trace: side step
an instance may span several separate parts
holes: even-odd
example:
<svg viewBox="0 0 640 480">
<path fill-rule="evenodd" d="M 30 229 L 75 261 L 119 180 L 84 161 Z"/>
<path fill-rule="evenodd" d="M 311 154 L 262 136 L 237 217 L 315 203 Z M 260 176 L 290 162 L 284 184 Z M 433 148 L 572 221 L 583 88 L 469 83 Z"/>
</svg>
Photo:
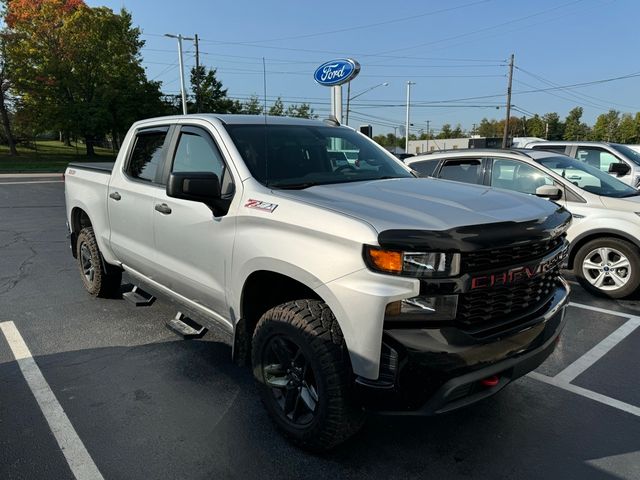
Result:
<svg viewBox="0 0 640 480">
<path fill-rule="evenodd" d="M 202 338 L 208 330 L 190 318 L 185 316 L 180 312 L 178 312 L 174 319 L 170 320 L 166 325 L 169 329 L 186 339 Z"/>
<path fill-rule="evenodd" d="M 142 290 L 138 287 L 134 286 L 130 292 L 123 293 L 122 297 L 126 300 L 133 304 L 137 307 L 142 306 L 149 306 L 154 303 L 155 297 Z"/>
</svg>

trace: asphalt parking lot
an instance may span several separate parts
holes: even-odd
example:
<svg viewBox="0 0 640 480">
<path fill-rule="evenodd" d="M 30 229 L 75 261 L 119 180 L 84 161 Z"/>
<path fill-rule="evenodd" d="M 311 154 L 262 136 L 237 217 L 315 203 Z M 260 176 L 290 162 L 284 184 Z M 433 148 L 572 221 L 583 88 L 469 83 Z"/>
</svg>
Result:
<svg viewBox="0 0 640 480">
<path fill-rule="evenodd" d="M 612 301 L 594 298 L 574 283 L 567 326 L 555 353 L 534 373 L 519 380 L 491 399 L 460 411 L 433 418 L 371 417 L 363 430 L 343 447 L 323 456 L 310 455 L 291 446 L 275 430 L 257 398 L 250 371 L 233 365 L 229 349 L 210 334 L 197 341 L 183 341 L 164 326 L 176 312 L 163 301 L 137 308 L 122 300 L 94 299 L 84 292 L 65 234 L 63 183 L 56 177 L 0 178 L 0 479 L 73 479 L 71 463 L 90 478 L 120 479 L 237 478 L 519 478 L 640 479 L 640 304 L 638 300 Z M 75 432 L 80 442 L 60 447 L 51 428 Z M 47 424 L 52 414 L 61 422 Z M 58 402 L 63 412 L 51 405 Z"/>
</svg>

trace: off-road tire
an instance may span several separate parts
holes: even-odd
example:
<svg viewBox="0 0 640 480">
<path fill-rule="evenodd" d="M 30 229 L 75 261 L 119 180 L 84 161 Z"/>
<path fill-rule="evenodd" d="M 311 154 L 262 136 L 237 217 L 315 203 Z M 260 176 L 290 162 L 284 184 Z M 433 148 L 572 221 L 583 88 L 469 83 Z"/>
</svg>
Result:
<svg viewBox="0 0 640 480">
<path fill-rule="evenodd" d="M 319 452 L 328 450 L 344 442 L 361 428 L 365 419 L 364 411 L 353 400 L 353 377 L 348 352 L 338 322 L 327 305 L 321 301 L 308 299 L 289 302 L 275 307 L 266 312 L 259 321 L 253 334 L 252 349 L 252 363 L 254 375 L 257 380 L 262 400 L 271 417 L 280 431 L 295 444 L 309 450 Z M 311 368 L 317 384 L 317 398 L 316 409 L 309 424 L 301 427 L 289 420 L 275 399 L 274 389 L 266 385 L 263 361 L 273 338 L 283 338 L 299 347 Z"/>
<path fill-rule="evenodd" d="M 118 294 L 121 283 L 122 273 L 120 269 L 111 266 L 104 263 L 97 244 L 94 232 L 92 227 L 85 227 L 79 233 L 76 244 L 76 254 L 81 277 L 85 288 L 89 294 L 96 297 L 109 298 L 113 298 Z M 86 274 L 88 265 L 92 270 L 92 275 Z"/>
<path fill-rule="evenodd" d="M 640 252 L 637 247 L 626 241 L 612 237 L 606 237 L 590 241 L 583 245 L 578 251 L 574 260 L 574 272 L 580 284 L 589 292 L 597 295 L 617 299 L 626 297 L 634 293 L 640 285 Z M 583 264 L 587 256 L 592 252 L 599 248 L 605 248 L 617 250 L 629 259 L 630 269 L 626 283 L 620 288 L 609 290 L 602 289 L 591 283 L 585 276 L 583 269 Z"/>
</svg>

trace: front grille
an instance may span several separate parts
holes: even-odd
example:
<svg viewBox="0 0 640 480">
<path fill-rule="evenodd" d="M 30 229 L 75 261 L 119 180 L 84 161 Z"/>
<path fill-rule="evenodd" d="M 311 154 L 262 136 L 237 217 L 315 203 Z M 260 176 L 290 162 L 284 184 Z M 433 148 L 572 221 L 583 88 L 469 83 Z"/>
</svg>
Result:
<svg viewBox="0 0 640 480">
<path fill-rule="evenodd" d="M 553 239 L 529 243 L 521 245 L 499 248 L 488 250 L 484 250 L 476 252 L 464 253 L 461 260 L 461 269 L 463 273 L 476 272 L 524 263 L 528 260 L 540 258 L 553 251 L 564 241 L 565 235 L 561 235 Z"/>
<path fill-rule="evenodd" d="M 540 309 L 551 300 L 555 289 L 559 282 L 560 272 L 559 265 L 545 273 L 517 284 L 513 285 L 487 288 L 460 294 L 458 303 L 457 326 L 468 333 L 482 337 L 488 336 L 509 330 L 514 322 L 520 324 L 527 321 L 523 317 Z"/>
</svg>

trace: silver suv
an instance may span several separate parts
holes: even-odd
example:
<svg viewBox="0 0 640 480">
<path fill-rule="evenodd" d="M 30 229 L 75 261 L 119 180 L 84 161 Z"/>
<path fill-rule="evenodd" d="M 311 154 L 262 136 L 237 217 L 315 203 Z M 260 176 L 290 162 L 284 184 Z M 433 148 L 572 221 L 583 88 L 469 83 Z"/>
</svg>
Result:
<svg viewBox="0 0 640 480">
<path fill-rule="evenodd" d="M 614 298 L 626 297 L 640 287 L 640 195 L 637 190 L 604 173 L 599 169 L 561 154 L 543 150 L 462 150 L 412 157 L 405 162 L 421 175 L 462 182 L 480 184 L 549 198 L 566 207 L 573 215 L 573 221 L 568 231 L 568 238 L 571 243 L 568 260 L 568 267 L 573 269 L 580 282 L 587 290 Z"/>
<path fill-rule="evenodd" d="M 568 141 L 546 141 L 542 142 L 533 142 L 523 145 L 526 148 L 551 151 L 567 155 L 612 175 L 627 184 L 636 188 L 640 187 L 640 153 L 626 145 L 606 142 Z"/>
</svg>

